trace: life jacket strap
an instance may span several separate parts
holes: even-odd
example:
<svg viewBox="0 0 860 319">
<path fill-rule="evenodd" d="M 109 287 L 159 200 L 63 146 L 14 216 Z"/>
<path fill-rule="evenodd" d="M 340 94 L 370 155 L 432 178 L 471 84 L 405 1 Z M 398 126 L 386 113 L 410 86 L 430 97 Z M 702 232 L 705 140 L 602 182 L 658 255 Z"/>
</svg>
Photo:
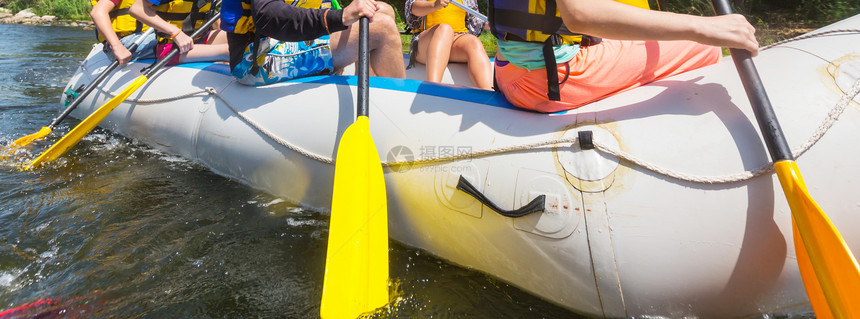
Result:
<svg viewBox="0 0 860 319">
<path fill-rule="evenodd" d="M 117 9 L 119 10 L 110 11 L 108 14 L 110 19 L 114 19 L 118 16 L 123 15 L 128 15 L 129 13 L 129 8 L 128 8 Z"/>
<path fill-rule="evenodd" d="M 547 93 L 549 100 L 556 101 L 560 101 L 560 87 L 558 79 L 557 66 L 553 46 L 549 38 L 544 42 L 543 49 L 544 61 L 546 66 L 547 84 L 548 88 Z"/>
<path fill-rule="evenodd" d="M 257 61 L 260 51 L 260 47 L 262 36 L 258 33 L 255 32 L 253 36 L 253 52 L 251 53 L 252 61 L 251 67 L 249 71 L 252 76 L 257 76 L 259 72 L 260 67 Z"/>
<path fill-rule="evenodd" d="M 201 7 L 200 2 L 202 1 L 193 1 L 192 4 L 191 10 L 183 20 L 182 25 L 182 32 L 189 35 L 193 33 L 195 29 L 197 21 L 203 19 L 202 15 L 199 11 L 200 7 Z"/>
<path fill-rule="evenodd" d="M 169 21 L 177 21 L 186 19 L 188 17 L 188 13 L 184 13 L 166 12 L 156 11 L 157 15 L 164 20 Z"/>
</svg>

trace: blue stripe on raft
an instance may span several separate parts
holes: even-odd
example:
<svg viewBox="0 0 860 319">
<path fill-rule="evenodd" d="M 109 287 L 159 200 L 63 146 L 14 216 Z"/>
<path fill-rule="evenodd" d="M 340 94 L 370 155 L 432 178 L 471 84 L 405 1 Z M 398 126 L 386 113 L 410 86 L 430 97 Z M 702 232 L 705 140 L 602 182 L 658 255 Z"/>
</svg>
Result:
<svg viewBox="0 0 860 319">
<path fill-rule="evenodd" d="M 175 67 L 179 67 L 196 69 L 208 71 L 226 75 L 232 76 L 228 64 L 221 63 L 203 62 L 193 62 L 191 63 L 186 63 L 182 64 L 174 65 Z M 136 61 L 138 62 L 148 64 L 152 64 L 156 61 L 153 59 L 142 59 Z"/>
<path fill-rule="evenodd" d="M 431 82 L 408 79 L 403 79 L 376 77 L 370 77 L 369 87 L 392 90 L 446 98 L 505 108 L 520 110 L 508 102 L 501 93 L 480 89 L 442 84 Z M 335 75 L 333 76 L 317 76 L 295 79 L 287 82 L 294 83 L 337 84 L 357 86 L 357 76 L 349 76 Z"/>
<path fill-rule="evenodd" d="M 174 66 L 179 66 L 187 68 L 198 69 L 217 73 L 232 76 L 228 64 L 217 63 L 203 62 L 195 62 L 193 63 L 186 63 Z"/>
<path fill-rule="evenodd" d="M 406 92 L 451 99 L 528 112 L 514 106 L 506 100 L 502 94 L 497 92 L 473 88 L 408 79 L 403 79 L 376 77 L 370 77 L 369 86 L 375 88 Z M 357 76 L 329 75 L 331 76 L 315 76 L 290 80 L 285 83 L 337 84 L 357 86 Z M 208 71 L 231 76 L 228 64 L 202 62 L 200 63 L 186 63 L 175 66 Z"/>
</svg>

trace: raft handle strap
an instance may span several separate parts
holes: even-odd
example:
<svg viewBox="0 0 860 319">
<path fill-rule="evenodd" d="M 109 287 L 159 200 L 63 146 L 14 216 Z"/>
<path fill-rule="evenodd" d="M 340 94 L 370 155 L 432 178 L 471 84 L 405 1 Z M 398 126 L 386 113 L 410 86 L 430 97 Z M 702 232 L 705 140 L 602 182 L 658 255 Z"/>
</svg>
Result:
<svg viewBox="0 0 860 319">
<path fill-rule="evenodd" d="M 532 213 L 545 211 L 545 201 L 546 195 L 540 195 L 527 204 L 518 209 L 512 210 L 506 210 L 501 208 L 490 200 L 465 178 L 461 174 L 456 188 L 473 197 L 484 205 L 503 216 L 515 218 L 518 217 L 522 217 Z"/>
</svg>

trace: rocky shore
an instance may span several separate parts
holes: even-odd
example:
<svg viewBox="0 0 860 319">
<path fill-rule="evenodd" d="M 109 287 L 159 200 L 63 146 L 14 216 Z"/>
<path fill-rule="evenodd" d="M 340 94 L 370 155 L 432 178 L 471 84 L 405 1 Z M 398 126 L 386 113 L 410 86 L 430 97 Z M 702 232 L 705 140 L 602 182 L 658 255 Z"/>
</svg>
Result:
<svg viewBox="0 0 860 319">
<path fill-rule="evenodd" d="M 93 30 L 93 25 L 92 21 L 77 21 L 59 20 L 54 16 L 47 15 L 45 16 L 39 16 L 32 12 L 32 8 L 25 9 L 13 15 L 7 8 L 0 8 L 0 23 L 9 24 L 19 24 L 42 25 L 77 27 L 81 27 L 85 30 Z"/>
</svg>

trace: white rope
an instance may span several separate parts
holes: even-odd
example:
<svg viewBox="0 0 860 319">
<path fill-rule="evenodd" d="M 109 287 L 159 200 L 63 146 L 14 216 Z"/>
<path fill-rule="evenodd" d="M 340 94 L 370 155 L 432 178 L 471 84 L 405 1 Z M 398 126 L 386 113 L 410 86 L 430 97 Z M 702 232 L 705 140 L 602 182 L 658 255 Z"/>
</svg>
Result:
<svg viewBox="0 0 860 319">
<path fill-rule="evenodd" d="M 860 79 L 858 79 L 850 89 L 844 93 L 834 108 L 829 112 L 827 117 L 812 136 L 807 141 L 792 152 L 795 158 L 799 157 L 803 154 L 822 137 L 832 126 L 841 115 L 845 109 L 860 92 Z"/>
<path fill-rule="evenodd" d="M 680 180 L 699 183 L 714 184 L 734 183 L 750 179 L 770 172 L 774 169 L 772 162 L 763 165 L 758 168 L 740 173 L 718 176 L 699 176 L 686 174 L 651 164 L 633 155 L 620 150 L 613 149 L 595 141 L 594 143 L 596 148 L 606 153 L 626 160 L 639 166 L 660 174 Z M 858 79 L 849 91 L 845 92 L 837 103 L 819 127 L 807 141 L 792 151 L 793 155 L 795 159 L 801 156 L 820 140 L 828 130 L 832 127 L 835 122 L 860 91 L 860 79 Z"/>
<path fill-rule="evenodd" d="M 302 155 L 320 162 L 333 165 L 334 161 L 332 158 L 323 156 L 304 149 L 291 143 L 288 141 L 276 135 L 272 132 L 266 129 L 255 121 L 236 109 L 227 99 L 222 96 L 213 88 L 207 88 L 207 90 L 210 94 L 214 95 L 220 99 L 236 114 L 247 123 L 262 133 L 276 142 Z"/>
<path fill-rule="evenodd" d="M 774 47 L 791 42 L 817 37 L 830 34 L 839 33 L 856 33 L 860 34 L 860 29 L 834 29 L 836 30 L 831 30 L 814 33 L 805 34 L 800 36 L 779 41 L 761 48 L 760 51 L 767 50 Z"/>
<path fill-rule="evenodd" d="M 653 164 L 632 154 L 612 147 L 596 139 L 592 142 L 597 150 L 619 158 L 650 171 L 679 180 L 704 184 L 721 184 L 741 182 L 768 173 L 772 171 L 772 163 L 766 163 L 755 169 L 733 174 L 714 176 L 707 176 L 688 174 Z M 568 145 L 578 142 L 577 137 L 548 140 L 502 147 L 491 148 L 465 154 L 457 154 L 412 160 L 391 161 L 381 163 L 386 167 L 396 167 L 447 162 L 512 152 L 539 149 L 549 146 Z M 329 157 L 317 154 L 295 145 L 275 134 L 237 109 L 224 97 L 213 88 L 208 88 L 195 92 L 166 98 L 146 100 L 135 100 L 136 103 L 145 104 L 158 103 L 186 98 L 203 93 L 215 96 L 220 99 L 236 114 L 244 121 L 260 132 L 274 141 L 301 155 L 326 164 L 334 164 L 334 160 Z M 841 115 L 845 109 L 860 92 L 860 79 L 858 79 L 851 88 L 844 94 L 812 136 L 803 144 L 797 148 L 793 152 L 795 158 L 799 157 L 819 141 Z"/>
<path fill-rule="evenodd" d="M 688 174 L 650 163 L 634 155 L 621 150 L 615 149 L 597 140 L 593 140 L 596 149 L 605 153 L 619 158 L 656 173 L 679 180 L 705 184 L 721 184 L 741 182 L 773 171 L 772 163 L 766 163 L 755 169 L 733 174 L 714 176 L 705 176 Z M 466 154 L 457 154 L 412 160 L 391 161 L 381 163 L 386 167 L 395 167 L 447 162 L 512 152 L 537 149 L 545 147 L 577 143 L 577 137 L 569 138 L 555 139 L 488 149 Z M 860 91 L 860 78 L 850 90 L 845 93 L 820 126 L 808 141 L 793 151 L 795 158 L 799 157 L 814 145 L 830 128 Z M 304 150 L 279 137 L 240 112 L 234 107 L 222 96 L 210 88 L 210 94 L 214 94 L 227 104 L 230 109 L 255 128 L 278 143 L 305 156 L 324 163 L 333 164 L 333 159 Z"/>
<path fill-rule="evenodd" d="M 539 149 L 550 145 L 555 146 L 562 144 L 572 144 L 578 141 L 577 137 L 569 138 L 555 139 L 508 146 L 488 149 L 475 152 L 470 152 L 466 154 L 454 154 L 452 155 L 424 158 L 417 160 L 407 160 L 387 162 L 383 162 L 381 166 L 388 167 L 393 167 L 417 165 L 460 160 L 512 152 Z"/>
<path fill-rule="evenodd" d="M 770 173 L 773 169 L 772 163 L 766 163 L 755 169 L 733 174 L 714 176 L 705 176 L 688 174 L 653 164 L 634 155 L 612 147 L 596 139 L 592 142 L 597 150 L 616 157 L 653 172 L 682 181 L 706 184 L 721 184 L 741 182 L 765 174 Z M 539 149 L 548 146 L 569 145 L 577 142 L 577 138 L 568 138 L 554 139 L 523 144 L 492 148 L 466 154 L 457 154 L 412 160 L 407 160 L 383 162 L 381 166 L 390 167 L 396 167 L 447 162 L 512 152 Z M 278 136 L 238 110 L 224 97 L 213 88 L 208 87 L 202 90 L 166 98 L 145 100 L 139 99 L 130 101 L 141 104 L 149 104 L 166 102 L 190 97 L 204 93 L 218 97 L 236 114 L 244 121 L 269 138 L 291 150 L 311 159 L 327 164 L 334 164 L 333 158 L 317 154 L 293 144 Z M 832 108 L 823 122 L 807 141 L 792 151 L 795 158 L 800 157 L 822 138 L 848 106 L 860 92 L 860 80 L 859 78 L 849 90 L 845 92 L 837 104 Z M 838 32 L 857 32 L 852 30 L 834 30 L 814 35 L 820 35 Z M 102 90 L 108 97 L 113 94 Z"/>
<path fill-rule="evenodd" d="M 673 170 L 649 163 L 633 155 L 623 151 L 611 148 L 604 144 L 594 141 L 595 148 L 603 152 L 625 160 L 646 169 L 659 174 L 679 180 L 703 184 L 721 184 L 734 183 L 747 180 L 768 173 L 772 170 L 772 164 L 767 164 L 755 169 L 733 174 L 714 176 L 705 176 L 688 174 Z"/>
</svg>

